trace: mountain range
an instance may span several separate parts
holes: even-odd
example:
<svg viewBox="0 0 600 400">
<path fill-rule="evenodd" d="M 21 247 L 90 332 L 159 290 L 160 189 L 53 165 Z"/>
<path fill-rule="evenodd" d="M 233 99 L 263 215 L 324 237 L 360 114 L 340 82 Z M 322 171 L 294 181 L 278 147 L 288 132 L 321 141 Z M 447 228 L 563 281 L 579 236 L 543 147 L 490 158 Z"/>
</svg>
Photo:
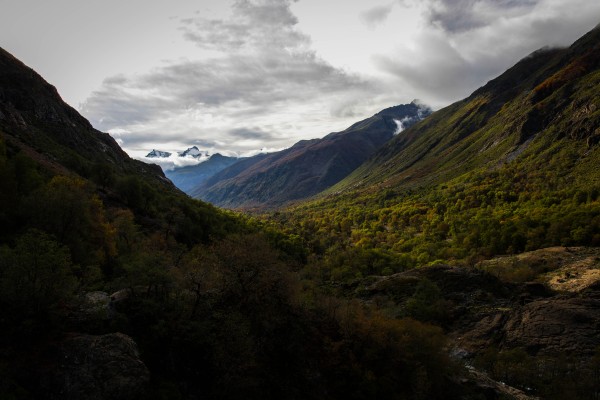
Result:
<svg viewBox="0 0 600 400">
<path fill-rule="evenodd" d="M 177 153 L 177 157 L 190 157 L 195 158 L 206 157 L 210 156 L 208 151 L 202 151 L 196 146 L 192 146 L 185 150 Z M 170 152 L 153 149 L 144 157 L 149 158 L 168 158 L 173 154 Z"/>
<path fill-rule="evenodd" d="M 166 158 L 170 157 L 172 153 L 164 151 L 153 149 L 146 155 L 146 158 Z"/>
<path fill-rule="evenodd" d="M 288 149 L 245 159 L 215 174 L 190 191 L 191 195 L 219 206 L 230 208 L 259 209 L 272 208 L 310 197 L 330 187 L 340 181 L 366 160 L 380 147 L 401 130 L 409 127 L 431 113 L 431 108 L 414 101 L 409 104 L 392 107 L 382 111 L 369 118 L 356 123 L 343 131 L 331 133 L 321 139 L 303 140 Z"/>
<path fill-rule="evenodd" d="M 240 161 L 240 158 L 224 156 L 218 153 L 209 156 L 206 160 L 194 165 L 165 170 L 164 172 L 167 178 L 171 180 L 173 184 L 186 193 L 190 193 L 203 184 L 208 179 L 212 177 L 224 169 Z"/>
</svg>

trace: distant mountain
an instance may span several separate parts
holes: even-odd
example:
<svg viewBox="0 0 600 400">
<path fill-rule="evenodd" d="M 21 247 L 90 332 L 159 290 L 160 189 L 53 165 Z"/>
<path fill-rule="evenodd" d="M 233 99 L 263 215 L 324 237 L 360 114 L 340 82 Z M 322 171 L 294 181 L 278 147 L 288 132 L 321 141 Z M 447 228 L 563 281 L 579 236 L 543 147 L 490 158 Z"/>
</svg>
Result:
<svg viewBox="0 0 600 400">
<path fill-rule="evenodd" d="M 181 157 L 186 157 L 190 156 L 195 158 L 208 156 L 209 153 L 206 151 L 200 151 L 198 147 L 194 146 L 189 148 L 182 152 L 181 152 L 177 154 Z"/>
<path fill-rule="evenodd" d="M 369 118 L 354 124 L 342 132 L 334 132 L 321 139 L 304 140 L 285 150 L 268 154 L 264 154 L 244 160 L 221 171 L 190 192 L 193 196 L 226 208 L 270 208 L 280 206 L 288 202 L 307 198 L 324 190 L 337 183 L 365 161 L 377 149 L 392 138 L 396 133 L 420 120 L 431 113 L 430 108 L 415 101 L 409 104 L 392 107 L 384 110 Z"/>
<path fill-rule="evenodd" d="M 241 159 L 234 157 L 227 157 L 218 153 L 211 156 L 206 160 L 196 165 L 183 167 L 172 170 L 166 170 L 165 174 L 178 188 L 187 193 L 189 193 L 201 184 L 206 180 L 222 170 L 239 161 Z"/>
<path fill-rule="evenodd" d="M 166 158 L 170 157 L 172 153 L 154 149 L 145 156 L 148 158 Z"/>
</svg>

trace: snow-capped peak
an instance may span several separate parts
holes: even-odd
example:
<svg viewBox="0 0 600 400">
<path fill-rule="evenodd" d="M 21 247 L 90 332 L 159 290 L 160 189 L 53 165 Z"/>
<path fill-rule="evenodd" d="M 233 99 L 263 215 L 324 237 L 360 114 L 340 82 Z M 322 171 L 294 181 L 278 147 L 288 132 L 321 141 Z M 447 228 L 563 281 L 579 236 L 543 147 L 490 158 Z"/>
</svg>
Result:
<svg viewBox="0 0 600 400">
<path fill-rule="evenodd" d="M 148 158 L 166 158 L 170 157 L 172 153 L 154 149 L 145 156 Z"/>
<path fill-rule="evenodd" d="M 208 151 L 200 151 L 197 146 L 193 146 L 182 152 L 181 152 L 177 154 L 181 157 L 185 157 L 190 156 L 195 158 L 208 156 Z"/>
</svg>

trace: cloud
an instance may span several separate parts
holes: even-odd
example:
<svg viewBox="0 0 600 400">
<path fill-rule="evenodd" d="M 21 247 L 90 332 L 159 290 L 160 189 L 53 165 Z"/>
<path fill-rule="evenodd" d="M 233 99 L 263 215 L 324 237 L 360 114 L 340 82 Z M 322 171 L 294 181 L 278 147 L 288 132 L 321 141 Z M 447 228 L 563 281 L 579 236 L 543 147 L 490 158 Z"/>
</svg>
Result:
<svg viewBox="0 0 600 400">
<path fill-rule="evenodd" d="M 229 133 L 232 137 L 236 137 L 244 139 L 250 139 L 268 141 L 274 138 L 270 133 L 262 131 L 260 128 L 249 129 L 247 128 L 237 128 L 229 131 Z"/>
<path fill-rule="evenodd" d="M 428 5 L 427 14 L 429 22 L 438 26 L 447 32 L 456 33 L 467 31 L 486 26 L 493 22 L 496 18 L 513 18 L 530 12 L 537 4 L 541 0 L 429 0 Z"/>
<path fill-rule="evenodd" d="M 179 19 L 181 34 L 194 51 L 186 53 L 186 58 L 168 60 L 144 73 L 110 76 L 82 105 L 81 110 L 97 128 L 113 133 L 129 153 L 144 156 L 151 148 L 177 149 L 196 144 L 205 149 L 246 153 L 261 149 L 287 147 L 299 140 L 312 138 L 341 129 L 384 108 L 416 97 L 437 108 L 465 97 L 539 47 L 568 45 L 598 23 L 600 2 L 593 0 L 410 0 L 389 0 L 367 10 L 354 3 L 345 11 L 353 14 L 346 19 L 349 25 L 359 17 L 362 22 L 349 27 L 360 32 L 350 40 L 341 33 L 329 37 L 330 29 L 314 30 L 315 42 L 301 29 L 293 10 L 302 15 L 292 0 L 235 0 L 228 15 L 217 18 L 196 14 L 193 18 Z M 358 65 L 364 75 L 341 68 L 323 59 L 321 55 L 334 59 L 340 47 L 344 47 L 339 65 Z M 331 22 L 325 15 L 322 28 Z"/>
<path fill-rule="evenodd" d="M 147 163 L 159 165 L 164 171 L 168 171 L 183 167 L 195 165 L 207 161 L 210 157 L 204 156 L 195 158 L 190 156 L 186 157 L 179 157 L 176 152 L 167 157 L 156 158 L 154 157 L 135 157 L 138 159 Z"/>
<path fill-rule="evenodd" d="M 284 147 L 294 143 L 299 130 L 306 130 L 307 126 L 302 114 L 316 121 L 330 116 L 330 112 L 351 99 L 376 97 L 381 89 L 376 82 L 334 67 L 320 58 L 310 46 L 310 38 L 296 28 L 297 20 L 290 10 L 291 0 L 241 0 L 234 3 L 231 16 L 224 19 L 190 18 L 181 21 L 181 29 L 185 37 L 197 46 L 203 58 L 171 61 L 144 74 L 133 76 L 118 75 L 106 79 L 101 86 L 82 106 L 82 111 L 98 129 L 109 131 L 121 130 L 120 138 L 127 149 L 142 147 L 160 140 L 183 144 L 185 139 L 195 138 L 212 142 L 213 146 L 240 151 L 249 151 L 263 146 Z"/>
<path fill-rule="evenodd" d="M 596 24 L 600 9 L 600 2 L 588 0 L 574 0 L 570 2 L 550 0 L 427 0 L 419 3 L 426 25 L 418 32 L 414 32 L 410 46 L 399 46 L 396 51 L 377 55 L 372 59 L 378 68 L 396 79 L 396 84 L 435 107 L 439 107 L 467 96 L 487 81 L 499 75 L 531 52 L 546 46 L 567 46 Z"/>
<path fill-rule="evenodd" d="M 401 56 L 395 55 L 375 57 L 374 61 L 381 69 L 401 79 L 405 85 L 411 87 L 412 91 L 429 99 L 435 97 L 436 101 L 446 103 L 455 98 L 457 94 L 467 88 L 477 87 L 490 72 L 486 69 L 481 69 L 478 65 L 470 63 L 441 33 L 431 32 L 425 32 L 417 38 L 419 45 L 415 50 L 406 50 Z M 426 52 L 420 50 L 426 48 Z"/>
<path fill-rule="evenodd" d="M 377 6 L 363 12 L 360 15 L 361 20 L 370 28 L 373 29 L 378 25 L 385 21 L 391 13 L 394 4 L 391 3 L 387 5 Z"/>
<path fill-rule="evenodd" d="M 244 50 L 260 48 L 269 50 L 273 47 L 307 45 L 310 41 L 309 37 L 294 28 L 298 21 L 290 9 L 291 0 L 264 0 L 260 1 L 238 0 L 232 5 L 232 18 L 225 20 L 219 20 L 202 18 L 181 20 L 184 25 L 181 28 L 186 39 L 190 40 L 202 48 L 225 51 Z"/>
</svg>

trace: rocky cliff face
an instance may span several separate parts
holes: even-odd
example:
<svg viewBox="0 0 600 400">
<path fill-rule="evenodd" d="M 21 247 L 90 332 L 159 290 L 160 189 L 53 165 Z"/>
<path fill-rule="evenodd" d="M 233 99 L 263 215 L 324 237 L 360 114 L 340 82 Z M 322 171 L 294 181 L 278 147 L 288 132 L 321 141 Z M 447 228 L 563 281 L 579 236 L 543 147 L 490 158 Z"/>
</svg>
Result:
<svg viewBox="0 0 600 400">
<path fill-rule="evenodd" d="M 600 266 L 599 249 L 580 247 L 574 248 L 556 247 L 533 251 L 510 257 L 501 257 L 483 262 L 478 267 L 494 270 L 502 276 L 506 273 L 501 269 L 510 267 L 530 270 L 528 277 L 536 281 L 514 286 L 512 298 L 507 307 L 495 307 L 474 324 L 469 325 L 458 334 L 458 345 L 477 353 L 493 346 L 500 349 L 523 348 L 530 354 L 544 356 L 563 354 L 583 359 L 590 359 L 595 353 L 600 345 L 600 337 L 597 333 L 600 329 L 600 275 L 595 274 Z"/>
<path fill-rule="evenodd" d="M 532 353 L 539 354 L 555 354 L 562 352 L 569 354 L 579 354 L 590 357 L 600 343 L 600 338 L 597 333 L 600 332 L 600 300 L 588 298 L 568 298 L 554 297 L 549 299 L 542 299 L 526 304 L 509 315 L 500 332 L 504 333 L 503 345 L 511 347 L 523 347 Z"/>
</svg>

